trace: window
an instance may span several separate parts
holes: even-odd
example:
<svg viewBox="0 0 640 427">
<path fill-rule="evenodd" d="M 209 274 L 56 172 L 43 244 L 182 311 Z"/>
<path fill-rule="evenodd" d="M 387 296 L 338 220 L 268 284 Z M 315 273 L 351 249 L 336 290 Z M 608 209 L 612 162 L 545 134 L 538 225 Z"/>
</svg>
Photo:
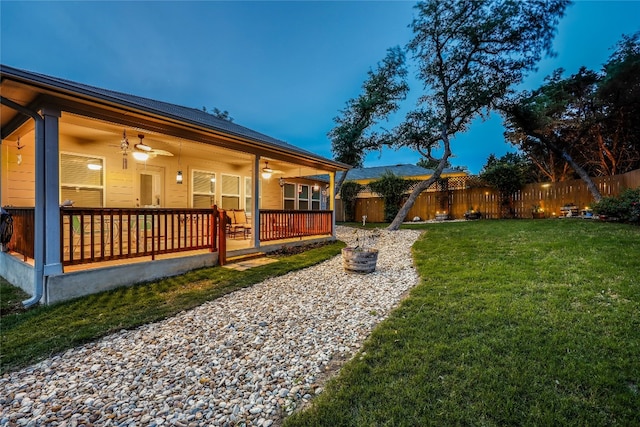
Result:
<svg viewBox="0 0 640 427">
<path fill-rule="evenodd" d="M 309 210 L 309 191 L 310 187 L 308 185 L 298 184 L 298 209 L 301 210 Z"/>
<path fill-rule="evenodd" d="M 294 210 L 295 208 L 296 196 L 295 191 L 297 186 L 294 184 L 285 183 L 284 188 L 284 210 Z"/>
<path fill-rule="evenodd" d="M 75 206 L 86 207 L 104 207 L 104 158 L 68 153 L 60 153 L 60 201 L 70 200 L 73 201 Z"/>
<path fill-rule="evenodd" d="M 314 210 L 319 210 L 321 209 L 321 205 L 320 201 L 321 191 L 319 186 L 318 185 L 318 190 L 313 190 L 312 193 L 312 202 L 311 209 Z"/>
<path fill-rule="evenodd" d="M 233 209 L 240 209 L 240 176 L 222 175 L 222 187 L 221 191 L 222 209 L 228 210 Z"/>
<path fill-rule="evenodd" d="M 192 192 L 192 208 L 209 208 L 215 204 L 215 199 L 216 175 L 214 172 L 206 171 L 193 170 L 192 175 L 192 181 L 193 185 Z"/>
</svg>

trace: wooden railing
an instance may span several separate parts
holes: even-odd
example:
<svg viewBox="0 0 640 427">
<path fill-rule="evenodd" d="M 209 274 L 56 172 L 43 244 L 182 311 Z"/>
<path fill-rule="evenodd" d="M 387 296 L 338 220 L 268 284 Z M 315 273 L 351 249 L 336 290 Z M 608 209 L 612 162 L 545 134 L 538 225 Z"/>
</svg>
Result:
<svg viewBox="0 0 640 427">
<path fill-rule="evenodd" d="M 260 233 L 259 237 L 261 242 L 290 238 L 299 238 L 308 236 L 325 235 L 329 235 L 333 233 L 333 228 L 332 211 L 323 211 L 309 210 L 299 211 L 277 210 L 260 210 Z"/>
<path fill-rule="evenodd" d="M 128 209 L 116 208 L 83 208 L 63 207 L 61 211 L 61 252 L 63 265 L 80 264 L 101 261 L 148 256 L 155 260 L 155 255 L 202 249 L 217 250 L 217 235 L 219 220 L 217 209 L 189 209 L 143 208 Z"/>
<path fill-rule="evenodd" d="M 6 207 L 5 210 L 11 214 L 13 222 L 13 233 L 10 241 L 7 246 L 10 251 L 22 254 L 25 261 L 29 258 L 34 258 L 34 246 L 35 224 L 35 208 L 31 207 L 27 208 L 22 208 Z"/>
</svg>

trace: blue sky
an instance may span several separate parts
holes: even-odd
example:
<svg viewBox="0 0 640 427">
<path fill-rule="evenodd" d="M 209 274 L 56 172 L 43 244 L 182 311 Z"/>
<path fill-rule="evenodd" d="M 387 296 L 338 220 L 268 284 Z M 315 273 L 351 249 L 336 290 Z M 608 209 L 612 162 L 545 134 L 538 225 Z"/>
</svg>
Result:
<svg viewBox="0 0 640 427">
<path fill-rule="evenodd" d="M 62 1 L 33 2 L 2 0 L 0 4 L 0 61 L 6 65 L 190 107 L 228 110 L 235 122 L 327 157 L 332 157 L 327 133 L 334 125 L 333 119 L 349 99 L 358 95 L 367 71 L 383 58 L 388 47 L 406 45 L 412 36 L 408 26 L 412 19 L 414 2 L 356 1 L 284 1 L 240 1 L 84 2 Z M 577 0 L 560 23 L 554 46 L 559 55 L 541 61 L 538 72 L 529 76 L 522 87 L 535 88 L 555 69 L 561 67 L 574 74 L 581 65 L 600 70 L 620 36 L 640 30 L 640 1 L 591 1 Z M 469 131 L 453 140 L 454 165 L 466 166 L 476 174 L 492 152 L 499 156 L 512 149 L 503 139 L 500 117 L 492 116 L 487 122 L 476 121 Z M 385 151 L 368 155 L 365 166 L 416 162 L 420 156 L 410 151 Z M 402 117 L 396 117 L 385 127 L 390 127 Z M 413 83 L 413 91 L 421 88 Z"/>
</svg>

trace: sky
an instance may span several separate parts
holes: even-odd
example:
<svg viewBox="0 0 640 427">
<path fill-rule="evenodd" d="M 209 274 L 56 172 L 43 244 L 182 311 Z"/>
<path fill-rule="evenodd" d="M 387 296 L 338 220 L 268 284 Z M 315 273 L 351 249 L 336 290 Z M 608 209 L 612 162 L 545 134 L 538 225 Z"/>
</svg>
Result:
<svg viewBox="0 0 640 427">
<path fill-rule="evenodd" d="M 388 48 L 407 45 L 412 35 L 409 25 L 414 17 L 414 1 L 156 1 L 21 1 L 1 0 L 0 5 L 0 62 L 5 65 L 189 107 L 226 110 L 236 123 L 332 159 L 331 143 L 327 135 L 347 101 L 359 94 L 367 72 L 383 59 Z M 564 68 L 567 74 L 574 74 L 582 65 L 598 71 L 623 35 L 640 31 L 640 1 L 596 1 L 576 0 L 558 26 L 554 47 L 558 56 L 542 59 L 536 72 L 529 75 L 519 89 L 535 89 L 557 68 Z M 515 149 L 504 141 L 500 116 L 492 115 L 487 121 L 475 120 L 469 130 L 452 141 L 452 165 L 467 167 L 471 173 L 478 173 L 491 153 L 500 156 Z M 364 166 L 375 166 L 416 163 L 421 156 L 409 150 L 385 150 L 367 155 Z M 401 112 L 411 109 L 423 87 L 412 78 L 410 95 Z M 389 130 L 403 118 L 401 113 L 380 124 Z"/>
</svg>

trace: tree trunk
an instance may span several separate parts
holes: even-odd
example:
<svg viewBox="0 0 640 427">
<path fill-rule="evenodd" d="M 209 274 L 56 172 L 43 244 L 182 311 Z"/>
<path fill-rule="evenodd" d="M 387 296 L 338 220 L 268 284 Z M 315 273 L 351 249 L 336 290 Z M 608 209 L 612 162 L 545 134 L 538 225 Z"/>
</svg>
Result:
<svg viewBox="0 0 640 427">
<path fill-rule="evenodd" d="M 400 227 L 404 219 L 414 204 L 418 196 L 432 184 L 439 179 L 451 154 L 449 141 L 447 133 L 447 128 L 445 127 L 442 133 L 442 139 L 444 147 L 444 152 L 438 166 L 434 171 L 433 175 L 428 179 L 417 184 L 407 200 L 397 214 L 393 221 L 386 229 L 390 231 L 397 231 Z"/>
<path fill-rule="evenodd" d="M 570 165 L 579 176 L 586 184 L 593 197 L 595 202 L 599 202 L 602 198 L 601 194 L 597 187 L 589 175 L 586 170 L 576 163 L 570 155 L 570 154 L 553 144 L 553 148 L 559 152 L 562 156 Z"/>
<path fill-rule="evenodd" d="M 346 178 L 348 171 L 347 169 L 342 175 L 338 181 L 335 185 L 334 197 L 336 197 L 338 195 L 343 184 L 346 179 Z"/>
</svg>

